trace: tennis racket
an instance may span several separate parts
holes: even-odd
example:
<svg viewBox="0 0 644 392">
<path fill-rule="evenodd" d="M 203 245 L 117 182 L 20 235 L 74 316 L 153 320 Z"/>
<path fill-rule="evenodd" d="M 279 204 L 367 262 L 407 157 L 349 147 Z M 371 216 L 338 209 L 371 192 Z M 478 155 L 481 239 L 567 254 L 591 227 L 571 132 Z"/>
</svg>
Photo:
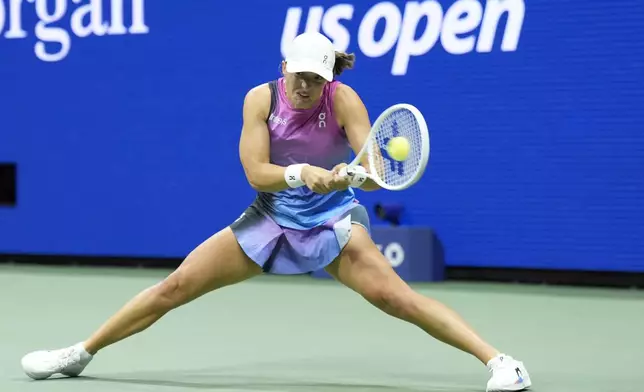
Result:
<svg viewBox="0 0 644 392">
<path fill-rule="evenodd" d="M 353 160 L 337 174 L 343 177 L 352 176 L 359 184 L 351 185 L 358 188 L 367 178 L 371 179 L 382 188 L 389 190 L 398 191 L 406 189 L 416 183 L 423 176 L 430 154 L 430 137 L 426 122 L 421 112 L 415 107 L 409 104 L 397 104 L 388 108 L 376 119 L 362 148 Z M 388 149 L 388 144 L 391 138 L 401 137 L 407 140 L 409 147 L 406 159 L 398 161 L 389 156 Z M 369 168 L 363 168 L 360 164 L 366 153 Z"/>
</svg>

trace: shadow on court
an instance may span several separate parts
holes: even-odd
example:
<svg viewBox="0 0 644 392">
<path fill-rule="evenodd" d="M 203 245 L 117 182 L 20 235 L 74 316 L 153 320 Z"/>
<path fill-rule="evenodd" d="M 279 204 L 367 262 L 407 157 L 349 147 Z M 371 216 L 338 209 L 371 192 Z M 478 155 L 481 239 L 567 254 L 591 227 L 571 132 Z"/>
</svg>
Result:
<svg viewBox="0 0 644 392">
<path fill-rule="evenodd" d="M 93 384 L 93 387 L 97 387 L 101 384 L 117 384 L 175 388 L 179 390 L 223 390 L 256 391 L 343 391 L 360 392 L 364 391 L 395 392 L 480 392 L 480 387 L 463 388 L 463 386 L 420 386 L 416 387 L 388 385 L 381 385 L 374 383 L 350 383 L 315 381 L 287 380 L 273 378 L 246 376 L 235 379 L 230 377 L 220 376 L 205 376 L 195 377 L 191 375 L 183 375 L 177 374 L 171 377 L 175 380 L 167 380 L 169 374 L 165 373 L 166 380 L 152 377 L 137 377 L 133 375 L 123 376 L 118 375 L 108 376 L 81 376 L 77 378 L 61 378 L 51 379 L 46 382 L 63 382 L 70 383 L 85 382 Z M 208 378 L 208 381 L 182 381 L 181 378 Z"/>
</svg>

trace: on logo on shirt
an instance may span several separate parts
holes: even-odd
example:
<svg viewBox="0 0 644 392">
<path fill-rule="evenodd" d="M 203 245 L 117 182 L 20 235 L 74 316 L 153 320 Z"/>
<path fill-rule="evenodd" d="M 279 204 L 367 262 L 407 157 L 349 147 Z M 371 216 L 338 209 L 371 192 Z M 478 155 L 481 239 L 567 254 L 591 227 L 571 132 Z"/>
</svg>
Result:
<svg viewBox="0 0 644 392">
<path fill-rule="evenodd" d="M 319 128 L 325 128 L 326 126 L 326 113 L 322 112 L 323 113 L 320 113 L 318 118 L 319 120 L 319 125 L 318 123 Z"/>
</svg>

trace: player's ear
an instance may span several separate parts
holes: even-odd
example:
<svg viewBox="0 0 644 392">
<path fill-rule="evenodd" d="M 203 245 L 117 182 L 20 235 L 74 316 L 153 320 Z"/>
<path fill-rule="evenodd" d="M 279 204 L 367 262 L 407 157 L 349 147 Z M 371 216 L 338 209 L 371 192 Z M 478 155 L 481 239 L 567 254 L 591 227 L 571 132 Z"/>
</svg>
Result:
<svg viewBox="0 0 644 392">
<path fill-rule="evenodd" d="M 284 77 L 286 73 L 286 61 L 284 60 L 282 60 L 281 65 L 281 72 Z"/>
</svg>

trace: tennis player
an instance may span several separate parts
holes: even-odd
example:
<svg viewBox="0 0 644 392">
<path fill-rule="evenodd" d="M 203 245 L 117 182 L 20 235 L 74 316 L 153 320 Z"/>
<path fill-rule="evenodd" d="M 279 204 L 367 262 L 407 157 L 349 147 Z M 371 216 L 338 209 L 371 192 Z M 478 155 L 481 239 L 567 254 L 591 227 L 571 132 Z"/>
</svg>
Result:
<svg viewBox="0 0 644 392">
<path fill-rule="evenodd" d="M 354 56 L 334 51 L 332 43 L 320 33 L 305 33 L 295 38 L 282 65 L 283 78 L 255 87 L 247 93 L 243 106 L 243 125 L 239 148 L 240 158 L 249 183 L 257 192 L 257 198 L 234 223 L 212 236 L 191 252 L 177 269 L 161 282 L 142 291 L 85 340 L 67 348 L 31 352 L 22 358 L 24 372 L 33 379 L 45 379 L 55 374 L 78 376 L 100 350 L 146 329 L 170 311 L 212 291 L 264 273 L 281 274 L 301 274 L 324 268 L 336 279 L 391 316 L 410 322 L 437 339 L 474 356 L 492 372 L 487 391 L 519 391 L 532 385 L 523 363 L 503 354 L 486 342 L 451 309 L 414 291 L 398 276 L 370 238 L 370 225 L 366 209 L 356 201 L 354 187 L 368 191 L 379 189 L 376 184 L 358 173 L 355 177 L 340 177 L 338 172 L 350 158 L 351 149 L 357 154 L 367 137 L 371 126 L 366 108 L 356 92 L 346 85 L 334 80 L 334 76 L 353 66 Z"/>
</svg>

